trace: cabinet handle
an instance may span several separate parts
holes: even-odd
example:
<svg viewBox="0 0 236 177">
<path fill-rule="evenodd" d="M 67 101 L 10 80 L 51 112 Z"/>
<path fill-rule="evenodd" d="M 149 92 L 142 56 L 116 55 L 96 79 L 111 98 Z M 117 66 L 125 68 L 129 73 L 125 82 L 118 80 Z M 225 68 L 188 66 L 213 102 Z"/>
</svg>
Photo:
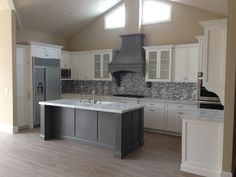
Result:
<svg viewBox="0 0 236 177">
<path fill-rule="evenodd" d="M 150 111 L 154 112 L 156 110 L 150 109 Z"/>
</svg>

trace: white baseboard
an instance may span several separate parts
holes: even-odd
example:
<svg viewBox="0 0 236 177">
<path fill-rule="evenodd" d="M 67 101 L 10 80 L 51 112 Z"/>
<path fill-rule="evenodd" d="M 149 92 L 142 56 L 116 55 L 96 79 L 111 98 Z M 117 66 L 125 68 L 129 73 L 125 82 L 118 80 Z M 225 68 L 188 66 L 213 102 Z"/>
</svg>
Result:
<svg viewBox="0 0 236 177">
<path fill-rule="evenodd" d="M 222 177 L 221 174 L 221 172 L 219 171 L 215 171 L 204 168 L 199 167 L 188 164 L 181 164 L 181 171 L 182 171 L 198 175 L 202 176 L 213 177 Z"/>
<path fill-rule="evenodd" d="M 232 173 L 228 172 L 224 172 L 224 170 L 221 174 L 221 177 L 233 177 Z"/>
<path fill-rule="evenodd" d="M 2 125 L 0 123 L 0 132 L 5 133 L 11 134 L 15 134 L 19 132 L 19 130 L 17 126 L 13 127 L 14 126 Z"/>
</svg>

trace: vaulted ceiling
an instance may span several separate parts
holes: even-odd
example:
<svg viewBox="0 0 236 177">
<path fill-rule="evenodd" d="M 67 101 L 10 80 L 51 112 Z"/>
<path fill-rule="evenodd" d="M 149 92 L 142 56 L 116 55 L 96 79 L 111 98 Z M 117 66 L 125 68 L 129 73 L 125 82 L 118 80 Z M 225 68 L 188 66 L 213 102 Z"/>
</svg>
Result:
<svg viewBox="0 0 236 177">
<path fill-rule="evenodd" d="M 105 12 L 114 6 L 122 0 L 14 0 L 15 7 L 19 16 L 22 27 L 27 29 L 34 30 L 51 34 L 64 36 L 67 37 L 78 31 L 81 28 L 92 21 Z"/>
<path fill-rule="evenodd" d="M 34 30 L 51 34 L 64 36 L 69 37 L 83 27 L 94 20 L 99 16 L 123 0 L 13 0 L 18 16 L 20 22 L 20 26 L 30 30 Z M 227 0 L 169 0 L 176 2 L 192 6 L 203 9 L 222 14 L 227 14 Z M 4 0 L 9 1 L 11 0 Z"/>
</svg>

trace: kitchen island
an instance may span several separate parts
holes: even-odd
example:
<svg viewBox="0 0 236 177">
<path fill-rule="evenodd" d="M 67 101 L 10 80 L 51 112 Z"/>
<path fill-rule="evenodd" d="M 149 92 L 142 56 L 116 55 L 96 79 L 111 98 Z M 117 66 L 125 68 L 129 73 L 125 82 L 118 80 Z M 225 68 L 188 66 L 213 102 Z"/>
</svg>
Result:
<svg viewBox="0 0 236 177">
<path fill-rule="evenodd" d="M 94 100 L 68 99 L 57 100 L 42 102 L 38 102 L 41 106 L 40 114 L 41 116 L 41 136 L 44 140 L 48 140 L 56 138 L 74 141 L 85 144 L 112 150 L 116 158 L 124 158 L 126 155 L 144 144 L 143 135 L 143 121 L 144 107 L 143 105 L 118 103 Z"/>
</svg>

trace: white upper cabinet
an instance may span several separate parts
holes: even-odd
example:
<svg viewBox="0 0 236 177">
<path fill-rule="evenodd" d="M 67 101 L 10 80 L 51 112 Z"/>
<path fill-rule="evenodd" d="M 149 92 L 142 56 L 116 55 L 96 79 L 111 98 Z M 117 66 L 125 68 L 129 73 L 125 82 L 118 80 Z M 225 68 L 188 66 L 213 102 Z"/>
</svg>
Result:
<svg viewBox="0 0 236 177">
<path fill-rule="evenodd" d="M 158 82 L 165 81 L 171 81 L 171 75 L 172 57 L 172 53 L 173 45 L 169 45 L 171 46 L 160 46 L 144 47 L 144 48 L 146 52 L 146 74 L 145 81 L 148 82 L 153 82 L 160 81 Z"/>
<path fill-rule="evenodd" d="M 112 80 L 112 77 L 108 70 L 108 65 L 112 60 L 113 54 L 112 50 L 108 51 L 100 51 L 102 52 L 97 51 L 93 54 L 94 68 L 94 80 Z"/>
<path fill-rule="evenodd" d="M 220 99 L 222 104 L 224 105 L 225 83 L 225 75 L 226 59 L 226 55 L 227 33 L 227 19 L 219 19 L 221 20 L 217 20 L 203 21 L 199 23 L 204 27 L 205 30 L 204 35 L 205 40 L 203 50 L 203 85 L 209 90 L 215 93 L 219 96 Z"/>
<path fill-rule="evenodd" d="M 174 72 L 173 73 L 173 77 L 175 82 L 197 82 L 197 78 L 199 65 L 199 45 L 197 44 L 188 44 L 184 45 L 176 45 L 174 49 L 174 58 L 173 62 L 174 67 L 173 68 Z"/>
<path fill-rule="evenodd" d="M 33 42 L 29 43 L 31 44 L 31 56 L 34 57 L 49 59 L 60 59 L 61 57 L 61 50 L 62 46 L 48 44 Z"/>
<path fill-rule="evenodd" d="M 72 69 L 74 66 L 74 61 L 71 53 L 66 51 L 62 51 L 61 55 L 61 59 L 60 66 L 62 68 Z"/>
<path fill-rule="evenodd" d="M 73 80 L 74 78 L 74 61 L 72 53 L 67 51 L 62 51 L 61 53 L 60 68 L 63 69 L 69 69 L 71 73 L 71 77 L 69 78 L 64 78 L 61 80 Z"/>
<path fill-rule="evenodd" d="M 74 79 L 77 80 L 93 80 L 93 54 L 90 52 L 75 52 L 71 55 L 73 55 L 74 63 Z"/>
<path fill-rule="evenodd" d="M 165 130 L 165 105 L 164 103 L 160 103 L 148 101 L 142 101 L 142 105 L 143 103 L 145 105 L 144 112 L 144 127 L 146 128 L 158 130 Z"/>
</svg>

